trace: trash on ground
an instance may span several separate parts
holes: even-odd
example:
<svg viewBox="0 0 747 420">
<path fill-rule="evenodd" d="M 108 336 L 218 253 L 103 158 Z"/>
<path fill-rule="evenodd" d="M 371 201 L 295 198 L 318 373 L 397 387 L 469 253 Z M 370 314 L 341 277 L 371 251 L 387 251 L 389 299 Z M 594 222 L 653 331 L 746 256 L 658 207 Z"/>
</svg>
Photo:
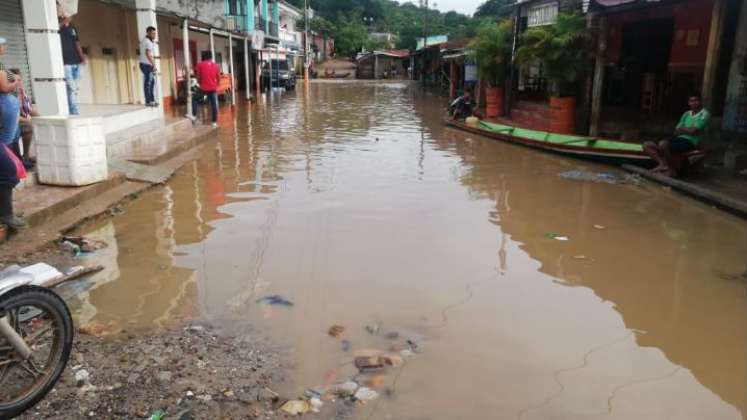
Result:
<svg viewBox="0 0 747 420">
<path fill-rule="evenodd" d="M 90 384 L 90 374 L 87 370 L 83 369 L 79 369 L 75 374 L 75 378 L 76 384 L 79 388 L 84 386 Z"/>
<path fill-rule="evenodd" d="M 381 329 L 381 325 L 380 323 L 376 323 L 374 324 L 368 325 L 365 327 L 366 331 L 370 334 L 375 335 L 379 334 L 379 333 Z"/>
<path fill-rule="evenodd" d="M 114 326 L 110 324 L 106 324 L 96 321 L 92 321 L 78 328 L 78 332 L 81 334 L 86 335 L 97 337 L 105 337 L 111 335 L 114 331 Z"/>
<path fill-rule="evenodd" d="M 379 389 L 383 388 L 385 380 L 385 376 L 381 375 L 373 375 L 373 376 L 366 378 L 365 383 L 368 388 L 375 389 Z"/>
<path fill-rule="evenodd" d="M 257 299 L 256 303 L 263 303 L 275 306 L 285 306 L 289 307 L 294 305 L 292 302 L 279 295 L 270 295 Z"/>
<path fill-rule="evenodd" d="M 572 258 L 576 260 L 593 262 L 596 259 L 587 256 L 585 255 L 576 255 L 572 257 Z"/>
<path fill-rule="evenodd" d="M 370 388 L 365 387 L 361 387 L 355 392 L 354 397 L 356 400 L 363 401 L 369 401 L 378 398 L 378 393 Z"/>
<path fill-rule="evenodd" d="M 154 411 L 149 418 L 149 420 L 160 420 L 164 419 L 165 414 L 163 411 L 157 410 L 158 411 Z"/>
<path fill-rule="evenodd" d="M 405 349 L 400 351 L 400 355 L 404 358 L 410 357 L 414 356 L 414 352 L 412 350 L 408 349 Z"/>
<path fill-rule="evenodd" d="M 338 395 L 343 396 L 353 396 L 359 387 L 359 386 L 356 382 L 352 381 L 347 381 L 342 383 L 333 385 L 331 388 L 331 392 Z"/>
<path fill-rule="evenodd" d="M 385 362 L 383 358 L 377 356 L 375 357 L 355 357 L 354 364 L 361 372 L 365 372 L 381 370 L 385 368 Z"/>
<path fill-rule="evenodd" d="M 354 351 L 353 356 L 357 358 L 360 357 L 377 357 L 383 354 L 384 352 L 379 350 L 373 349 L 361 349 Z"/>
<path fill-rule="evenodd" d="M 338 338 L 343 334 L 344 330 L 344 326 L 336 325 L 334 325 L 329 328 L 328 333 L 331 337 Z"/>
<path fill-rule="evenodd" d="M 280 410 L 287 414 L 292 415 L 303 415 L 311 409 L 310 405 L 307 401 L 301 400 L 290 400 L 283 404 L 280 408 Z"/>
<path fill-rule="evenodd" d="M 92 252 L 108 247 L 107 243 L 103 241 L 91 239 L 80 236 L 63 236 L 62 241 L 71 243 L 78 246 L 81 252 L 86 253 Z"/>
<path fill-rule="evenodd" d="M 602 230 L 606 229 L 606 227 L 602 225 L 596 224 L 592 226 L 594 227 L 594 228 L 598 230 Z"/>
<path fill-rule="evenodd" d="M 395 331 L 389 331 L 391 332 L 387 332 L 385 335 L 386 338 L 391 340 L 395 340 L 399 337 L 399 333 Z"/>
<path fill-rule="evenodd" d="M 397 367 L 403 364 L 404 362 L 401 356 L 400 355 L 392 354 L 387 354 L 385 355 L 380 357 L 379 359 L 384 362 L 384 364 L 395 367 Z"/>
<path fill-rule="evenodd" d="M 341 349 L 346 352 L 347 352 L 351 349 L 352 343 L 348 340 L 342 340 L 341 343 Z"/>
<path fill-rule="evenodd" d="M 322 390 L 318 389 L 308 388 L 308 389 L 304 391 L 304 396 L 305 396 L 310 399 L 313 398 L 320 398 L 322 397 L 324 393 Z"/>
<path fill-rule="evenodd" d="M 571 170 L 561 173 L 560 176 L 564 178 L 581 181 L 587 181 L 603 183 L 614 184 L 618 183 L 619 179 L 614 174 L 605 172 L 591 172 L 580 170 Z"/>
<path fill-rule="evenodd" d="M 569 239 L 568 237 L 557 233 L 550 232 L 546 234 L 547 237 L 553 239 L 560 241 L 568 241 Z"/>
<path fill-rule="evenodd" d="M 319 413 L 321 408 L 323 405 L 322 399 L 314 397 L 309 400 L 309 404 L 311 411 L 315 413 Z"/>
</svg>

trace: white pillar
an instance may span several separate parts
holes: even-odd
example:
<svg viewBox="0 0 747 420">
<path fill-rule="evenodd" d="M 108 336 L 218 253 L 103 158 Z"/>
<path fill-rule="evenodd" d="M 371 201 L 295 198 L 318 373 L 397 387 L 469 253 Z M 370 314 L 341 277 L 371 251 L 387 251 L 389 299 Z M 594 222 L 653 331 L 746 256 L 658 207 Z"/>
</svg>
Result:
<svg viewBox="0 0 747 420">
<path fill-rule="evenodd" d="M 156 28 L 157 37 L 154 42 L 155 46 L 154 56 L 155 66 L 158 71 L 155 73 L 155 81 L 154 94 L 156 102 L 159 104 L 159 108 L 163 111 L 163 90 L 161 80 L 161 73 L 162 69 L 160 63 L 160 57 L 159 38 L 156 11 L 156 0 L 136 0 L 136 11 L 138 34 L 138 40 L 142 40 L 145 36 L 147 27 L 152 27 Z"/>
<path fill-rule="evenodd" d="M 249 67 L 249 43 L 247 38 L 244 38 L 244 58 L 245 80 L 245 97 L 248 102 L 251 97 L 251 87 Z"/>
<path fill-rule="evenodd" d="M 233 37 L 231 33 L 229 33 L 229 54 L 230 58 L 229 63 L 229 71 L 231 75 L 231 104 L 234 105 L 236 104 L 235 91 L 235 84 L 236 80 L 234 68 L 233 40 Z"/>
<path fill-rule="evenodd" d="M 217 62 L 217 59 L 215 55 L 213 30 L 211 27 L 209 30 L 209 45 L 212 56 L 213 61 Z"/>
<path fill-rule="evenodd" d="M 69 115 L 66 88 L 64 77 L 64 68 L 55 0 L 25 0 L 21 2 L 23 6 L 25 34 L 28 51 L 30 51 L 29 58 L 32 85 L 38 110 L 42 116 L 63 115 Z"/>
<path fill-rule="evenodd" d="M 186 75 L 185 84 L 186 82 L 185 89 L 187 108 L 187 115 L 193 115 L 192 104 L 191 79 L 191 53 L 189 47 L 189 24 L 188 19 L 184 19 L 183 24 L 183 44 L 184 62 Z"/>
</svg>

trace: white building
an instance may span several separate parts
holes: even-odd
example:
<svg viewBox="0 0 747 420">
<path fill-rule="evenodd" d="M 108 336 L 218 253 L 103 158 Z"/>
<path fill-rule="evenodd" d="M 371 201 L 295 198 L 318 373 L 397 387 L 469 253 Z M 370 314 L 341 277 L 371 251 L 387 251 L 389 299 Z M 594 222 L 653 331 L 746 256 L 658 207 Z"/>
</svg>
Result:
<svg viewBox="0 0 747 420">
<path fill-rule="evenodd" d="M 303 48 L 293 45 L 295 21 L 287 17 L 289 12 L 298 12 L 288 5 L 266 0 L 62 0 L 78 8 L 73 17 L 88 64 L 83 67 L 79 98 L 81 116 L 69 117 L 60 41 L 56 0 L 0 0 L 0 36 L 9 40 L 6 53 L 1 59 L 8 68 L 19 67 L 42 116 L 34 124 L 54 121 L 58 125 L 100 121 L 101 132 L 89 134 L 106 138 L 106 153 L 110 159 L 126 154 L 126 146 L 114 143 L 125 138 L 122 134 L 147 124 L 158 126 L 166 124 L 166 115 L 177 115 L 176 104 L 185 104 L 189 91 L 187 85 L 191 67 L 199 60 L 202 52 L 212 51 L 224 74 L 221 86 L 227 103 L 235 103 L 239 97 L 247 99 L 260 85 L 258 68 L 262 59 L 262 52 L 281 42 L 279 24 L 281 16 L 286 16 L 291 26 L 283 31 L 288 47 Z M 156 108 L 145 108 L 141 73 L 138 66 L 139 44 L 149 25 L 158 30 L 156 96 L 160 106 Z"/>
</svg>

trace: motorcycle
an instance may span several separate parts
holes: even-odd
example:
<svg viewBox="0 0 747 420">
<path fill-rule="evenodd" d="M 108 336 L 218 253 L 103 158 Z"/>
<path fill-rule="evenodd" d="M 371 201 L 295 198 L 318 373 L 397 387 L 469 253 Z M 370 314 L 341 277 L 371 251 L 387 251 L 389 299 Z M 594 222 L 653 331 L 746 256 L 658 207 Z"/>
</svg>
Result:
<svg viewBox="0 0 747 420">
<path fill-rule="evenodd" d="M 65 277 L 53 267 L 42 263 L 23 268 L 15 266 L 0 272 L 0 419 L 12 418 L 34 406 L 54 388 L 65 368 L 72 350 L 74 330 L 72 317 L 64 300 L 50 288 L 50 284 Z"/>
</svg>

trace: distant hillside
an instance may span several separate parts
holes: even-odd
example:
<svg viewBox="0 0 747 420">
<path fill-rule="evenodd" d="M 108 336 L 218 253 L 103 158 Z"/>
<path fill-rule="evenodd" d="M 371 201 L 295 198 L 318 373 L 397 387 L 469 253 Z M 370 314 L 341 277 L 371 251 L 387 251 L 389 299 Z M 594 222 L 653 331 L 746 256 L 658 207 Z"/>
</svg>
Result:
<svg viewBox="0 0 747 420">
<path fill-rule="evenodd" d="M 353 55 L 362 48 L 377 46 L 365 34 L 372 32 L 388 32 L 397 35 L 397 47 L 414 50 L 416 46 L 416 39 L 423 36 L 426 24 L 428 35 L 447 34 L 452 40 L 474 35 L 475 20 L 471 17 L 453 11 L 444 13 L 429 7 L 427 14 L 425 9 L 411 2 L 401 4 L 392 0 L 308 0 L 318 17 L 317 22 L 312 22 L 310 28 L 314 29 L 316 25 L 335 37 L 338 55 Z M 304 0 L 288 0 L 292 4 L 303 9 Z M 496 3 L 496 0 L 491 0 L 486 3 Z M 501 3 L 511 0 L 497 0 Z"/>
</svg>

